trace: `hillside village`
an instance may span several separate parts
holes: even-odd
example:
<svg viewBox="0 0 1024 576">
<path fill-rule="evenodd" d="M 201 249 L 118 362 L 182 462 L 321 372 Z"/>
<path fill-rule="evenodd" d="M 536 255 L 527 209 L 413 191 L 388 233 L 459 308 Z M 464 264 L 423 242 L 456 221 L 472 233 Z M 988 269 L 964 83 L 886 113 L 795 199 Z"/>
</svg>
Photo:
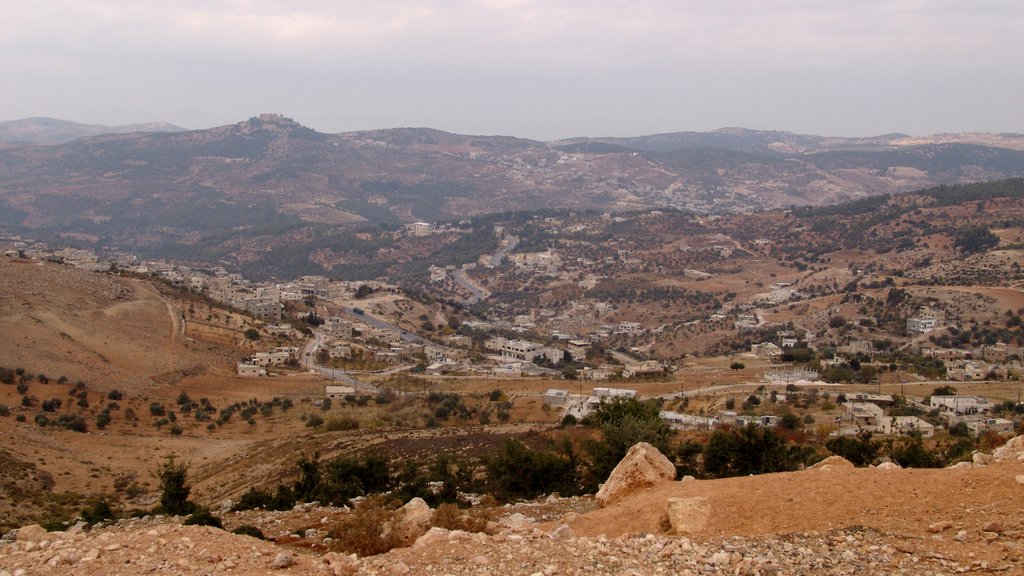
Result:
<svg viewBox="0 0 1024 576">
<path fill-rule="evenodd" d="M 397 285 L 379 280 L 340 280 L 313 274 L 282 282 L 254 281 L 220 267 L 202 268 L 140 258 L 124 253 L 50 248 L 44 243 L 8 238 L 8 255 L 60 262 L 83 270 L 153 277 L 192 297 L 199 296 L 252 318 L 252 353 L 236 362 L 237 375 L 259 378 L 293 369 L 317 370 L 353 390 L 377 392 L 389 384 L 378 375 L 404 372 L 432 378 L 549 378 L 590 382 L 591 394 L 573 384 L 549 389 L 544 403 L 575 419 L 584 419 L 604 397 L 658 396 L 670 402 L 686 401 L 687 393 L 650 392 L 651 386 L 683 378 L 696 357 L 726 354 L 736 375 L 753 390 L 740 412 L 731 405 L 701 407 L 700 413 L 687 413 L 684 406 L 666 406 L 662 418 L 678 429 L 710 429 L 718 426 L 777 425 L 780 418 L 764 408 L 800 401 L 807 391 L 842 409 L 831 434 L 860 433 L 933 435 L 936 427 L 967 426 L 972 434 L 1013 432 L 1017 410 L 972 397 L 953 397 L 952 408 L 927 397 L 915 399 L 894 395 L 830 394 L 830 386 L 923 380 L 941 382 L 1019 381 L 1022 371 L 1021 306 L 980 319 L 976 299 L 934 297 L 935 288 L 893 279 L 904 272 L 877 268 L 862 271 L 853 260 L 842 268 L 780 261 L 771 266 L 771 253 L 789 250 L 768 230 L 737 236 L 706 229 L 730 230 L 719 217 L 693 217 L 649 211 L 631 215 L 569 213 L 492 226 L 496 249 L 460 266 L 431 265 L 409 285 L 419 294 L 433 294 L 434 304 L 420 302 Z M 466 226 L 414 222 L 401 233 L 410 240 L 466 234 Z M 614 251 L 594 240 L 609 230 L 644 225 L 645 237 L 620 236 Z M 1005 321 L 1007 329 L 965 339 L 957 336 L 994 322 Z M 1019 268 L 1011 257 L 1002 264 L 1011 275 Z M 662 231 L 672 233 L 667 247 L 657 245 Z M 644 278 L 658 278 L 658 285 L 644 285 Z M 701 343 L 687 354 L 687 342 Z M 547 249 L 536 251 L 538 237 Z M 258 342 L 276 342 L 259 350 Z"/>
</svg>

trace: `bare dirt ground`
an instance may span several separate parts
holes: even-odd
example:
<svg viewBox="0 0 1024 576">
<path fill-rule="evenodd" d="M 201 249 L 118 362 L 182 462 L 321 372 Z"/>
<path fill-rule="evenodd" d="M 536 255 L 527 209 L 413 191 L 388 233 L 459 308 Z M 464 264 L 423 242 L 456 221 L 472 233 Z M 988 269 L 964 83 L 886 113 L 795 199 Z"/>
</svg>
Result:
<svg viewBox="0 0 1024 576">
<path fill-rule="evenodd" d="M 292 573 L 357 574 L 802 574 L 897 574 L 1022 573 L 1024 569 L 1024 484 L 1024 466 L 1014 457 L 1007 461 L 960 469 L 922 470 L 853 469 L 844 466 L 721 480 L 665 482 L 637 492 L 605 509 L 596 509 L 588 499 L 548 499 L 493 510 L 495 521 L 521 514 L 519 524 L 494 525 L 489 535 L 434 529 L 412 546 L 362 560 L 327 551 L 326 531 L 346 511 L 307 505 L 282 514 L 256 511 L 224 514 L 227 529 L 247 523 L 278 539 L 276 545 L 206 527 L 180 526 L 180 519 L 123 520 L 112 526 L 60 534 L 25 534 L 17 541 L 0 542 L 0 574 L 119 574 Z M 704 528 L 681 537 L 666 534 L 665 509 L 669 497 L 705 497 L 712 511 Z"/>
</svg>

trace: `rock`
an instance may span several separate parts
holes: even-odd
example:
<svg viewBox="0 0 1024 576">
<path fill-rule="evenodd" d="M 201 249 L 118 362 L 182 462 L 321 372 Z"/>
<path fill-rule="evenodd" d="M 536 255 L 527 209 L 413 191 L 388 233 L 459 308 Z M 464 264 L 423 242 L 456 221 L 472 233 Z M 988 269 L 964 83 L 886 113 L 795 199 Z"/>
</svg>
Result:
<svg viewBox="0 0 1024 576">
<path fill-rule="evenodd" d="M 354 574 L 358 569 L 359 564 L 357 559 L 353 556 L 341 554 L 335 552 L 331 552 L 323 555 L 322 560 L 327 563 L 329 567 L 335 576 L 344 576 Z"/>
<path fill-rule="evenodd" d="M 899 470 L 903 468 L 900 465 L 893 462 L 881 462 L 877 467 L 877 469 L 882 470 Z"/>
<path fill-rule="evenodd" d="M 941 521 L 929 525 L 927 530 L 932 533 L 938 533 L 946 530 L 953 527 L 953 523 L 949 521 Z"/>
<path fill-rule="evenodd" d="M 222 514 L 228 513 L 234 505 L 233 501 L 229 499 L 225 499 L 220 502 L 219 508 L 219 512 Z"/>
<path fill-rule="evenodd" d="M 433 511 L 422 498 L 416 497 L 397 510 L 388 532 L 398 537 L 406 545 L 412 544 L 430 528 L 430 523 L 433 515 Z"/>
<path fill-rule="evenodd" d="M 694 476 L 690 475 L 686 475 L 679 481 L 682 482 L 689 482 L 697 480 Z"/>
<path fill-rule="evenodd" d="M 410 569 L 403 561 L 398 561 L 391 565 L 388 572 L 394 576 L 403 576 L 409 573 Z"/>
<path fill-rule="evenodd" d="M 836 469 L 851 469 L 856 467 L 849 461 L 841 456 L 833 455 L 811 466 L 808 470 L 828 471 Z"/>
<path fill-rule="evenodd" d="M 292 566 L 295 562 L 294 558 L 289 554 L 284 552 L 281 552 L 272 560 L 271 564 L 271 568 L 276 569 L 283 569 Z"/>
<path fill-rule="evenodd" d="M 438 527 L 431 527 L 428 531 L 418 538 L 413 545 L 414 548 L 420 548 L 448 541 L 450 536 L 450 531 L 446 529 Z"/>
<path fill-rule="evenodd" d="M 98 559 L 100 555 L 100 550 L 97 548 L 91 548 L 79 561 L 85 562 L 89 562 L 94 561 Z"/>
<path fill-rule="evenodd" d="M 986 532 L 1001 533 L 1005 531 L 1004 526 L 1000 522 L 996 521 L 990 521 L 982 525 L 981 530 Z"/>
<path fill-rule="evenodd" d="M 606 482 L 602 485 L 596 496 L 597 505 L 604 507 L 636 490 L 650 486 L 662 481 L 675 479 L 676 471 L 674 465 L 653 446 L 645 442 L 641 442 L 630 448 L 626 455 L 613 470 Z"/>
<path fill-rule="evenodd" d="M 947 467 L 947 469 L 969 469 L 974 467 L 974 464 L 972 462 L 968 462 L 959 462 Z"/>
<path fill-rule="evenodd" d="M 710 514 L 711 508 L 706 498 L 702 497 L 695 497 L 691 498 L 669 498 L 666 511 L 672 534 L 677 535 L 693 534 L 700 531 L 705 527 Z"/>
<path fill-rule="evenodd" d="M 1015 460 L 1019 461 L 1024 455 L 1024 436 L 1016 436 L 1008 441 L 1004 444 L 993 451 L 992 456 L 996 461 L 1011 461 Z"/>
<path fill-rule="evenodd" d="M 575 532 L 568 526 L 564 524 L 560 525 L 549 534 L 551 537 L 557 540 L 570 540 L 575 538 Z"/>
<path fill-rule="evenodd" d="M 526 531 L 533 528 L 533 521 L 528 517 L 520 513 L 515 513 L 498 521 L 499 526 L 516 531 Z"/>
<path fill-rule="evenodd" d="M 966 542 L 968 538 L 968 534 L 966 530 L 961 530 L 952 538 L 959 542 Z"/>
<path fill-rule="evenodd" d="M 1022 475 L 1018 475 L 1015 477 L 1015 481 L 1017 484 L 1024 485 L 1024 474 L 1020 474 Z"/>
<path fill-rule="evenodd" d="M 731 557 L 729 552 L 723 551 L 718 551 L 713 554 L 710 560 L 713 565 L 719 566 L 723 566 L 729 564 Z"/>
<path fill-rule="evenodd" d="M 972 455 L 972 462 L 977 466 L 983 466 L 989 464 L 993 462 L 993 456 L 985 453 L 976 451 Z"/>
<path fill-rule="evenodd" d="M 32 525 L 24 526 L 17 530 L 16 541 L 21 542 L 30 542 L 37 543 L 49 539 L 49 535 L 47 531 L 36 523 Z"/>
</svg>

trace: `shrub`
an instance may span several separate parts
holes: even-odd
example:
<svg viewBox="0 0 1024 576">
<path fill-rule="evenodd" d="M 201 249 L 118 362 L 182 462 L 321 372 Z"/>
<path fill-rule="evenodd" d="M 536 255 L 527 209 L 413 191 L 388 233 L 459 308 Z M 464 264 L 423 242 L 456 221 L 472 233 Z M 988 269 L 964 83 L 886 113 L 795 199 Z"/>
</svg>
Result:
<svg viewBox="0 0 1024 576">
<path fill-rule="evenodd" d="M 111 419 L 109 412 L 104 411 L 97 415 L 95 423 L 97 429 L 103 430 L 106 426 L 106 425 L 110 423 Z"/>
<path fill-rule="evenodd" d="M 320 416 L 316 414 L 310 414 L 307 418 L 305 423 L 306 427 L 317 428 L 324 424 L 324 419 Z"/>
<path fill-rule="evenodd" d="M 452 503 L 442 503 L 434 512 L 431 521 L 432 526 L 452 530 L 461 530 L 467 532 L 485 532 L 490 518 L 481 511 L 470 511 L 462 510 L 456 505 Z"/>
<path fill-rule="evenodd" d="M 564 428 L 567 427 L 572 427 L 577 425 L 578 421 L 575 415 L 571 414 L 567 414 L 561 419 L 560 426 Z"/>
<path fill-rule="evenodd" d="M 0 416 L 5 417 L 10 415 L 10 410 L 8 406 L 6 405 L 0 405 Z"/>
<path fill-rule="evenodd" d="M 355 430 L 360 427 L 360 423 L 352 417 L 339 417 L 337 418 L 332 418 L 326 421 L 324 428 L 327 431 L 336 431 Z"/>
<path fill-rule="evenodd" d="M 176 424 L 173 424 L 169 429 L 169 431 L 170 435 L 175 436 L 180 436 L 183 432 L 183 431 L 182 427 Z"/>
<path fill-rule="evenodd" d="M 863 431 L 854 436 L 842 436 L 830 439 L 825 444 L 826 448 L 834 454 L 844 458 L 857 466 L 866 466 L 871 464 L 878 456 L 881 446 L 878 442 L 871 439 L 872 434 L 868 431 Z"/>
<path fill-rule="evenodd" d="M 165 416 L 166 411 L 161 403 L 153 402 L 155 403 L 151 403 L 149 408 L 151 416 Z"/>
<path fill-rule="evenodd" d="M 205 507 L 196 507 L 192 514 L 182 523 L 185 525 L 211 526 L 218 528 L 223 528 L 221 521 L 215 516 Z"/>
<path fill-rule="evenodd" d="M 91 525 L 115 518 L 115 515 L 106 500 L 101 499 L 94 502 L 89 506 L 82 510 L 81 517 L 87 524 Z"/>
<path fill-rule="evenodd" d="M 108 392 L 107 397 L 110 400 L 115 401 L 119 401 L 123 399 L 123 393 L 120 391 L 115 389 Z"/>
<path fill-rule="evenodd" d="M 183 515 L 191 513 L 195 508 L 194 504 L 188 500 L 191 488 L 187 483 L 187 465 L 182 463 L 176 463 L 174 455 L 168 456 L 166 461 L 158 467 L 155 475 L 159 482 L 161 490 L 160 505 L 164 512 L 171 515 Z"/>
<path fill-rule="evenodd" d="M 520 442 L 510 439 L 505 442 L 502 450 L 488 458 L 485 463 L 491 488 L 490 493 L 500 499 L 506 501 L 523 498 L 530 498 L 557 491 L 563 494 L 569 494 L 577 491 L 576 487 L 578 479 L 574 464 L 571 458 L 564 458 L 556 454 L 532 450 Z"/>
<path fill-rule="evenodd" d="M 232 530 L 232 534 L 249 536 L 263 540 L 266 540 L 266 538 L 260 529 L 251 525 L 241 525 Z"/>
<path fill-rule="evenodd" d="M 389 509 L 386 502 L 381 498 L 368 498 L 359 503 L 353 513 L 344 518 L 329 531 L 328 536 L 333 539 L 330 548 L 347 553 L 354 553 L 360 556 L 369 556 L 382 554 L 403 544 L 400 535 L 388 529 L 394 515 L 393 510 Z"/>
</svg>

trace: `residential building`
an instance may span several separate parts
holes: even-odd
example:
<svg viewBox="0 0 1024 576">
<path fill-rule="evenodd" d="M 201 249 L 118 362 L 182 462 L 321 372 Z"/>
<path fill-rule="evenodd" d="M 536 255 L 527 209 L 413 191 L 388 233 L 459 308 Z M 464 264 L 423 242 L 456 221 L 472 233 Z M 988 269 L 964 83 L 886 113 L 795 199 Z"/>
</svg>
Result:
<svg viewBox="0 0 1024 576">
<path fill-rule="evenodd" d="M 939 411 L 956 415 L 975 414 L 984 414 L 989 412 L 994 409 L 995 405 L 991 402 L 983 398 L 974 396 L 947 395 L 943 396 L 932 395 L 929 400 L 929 407 L 932 409 L 938 409 Z"/>
</svg>

